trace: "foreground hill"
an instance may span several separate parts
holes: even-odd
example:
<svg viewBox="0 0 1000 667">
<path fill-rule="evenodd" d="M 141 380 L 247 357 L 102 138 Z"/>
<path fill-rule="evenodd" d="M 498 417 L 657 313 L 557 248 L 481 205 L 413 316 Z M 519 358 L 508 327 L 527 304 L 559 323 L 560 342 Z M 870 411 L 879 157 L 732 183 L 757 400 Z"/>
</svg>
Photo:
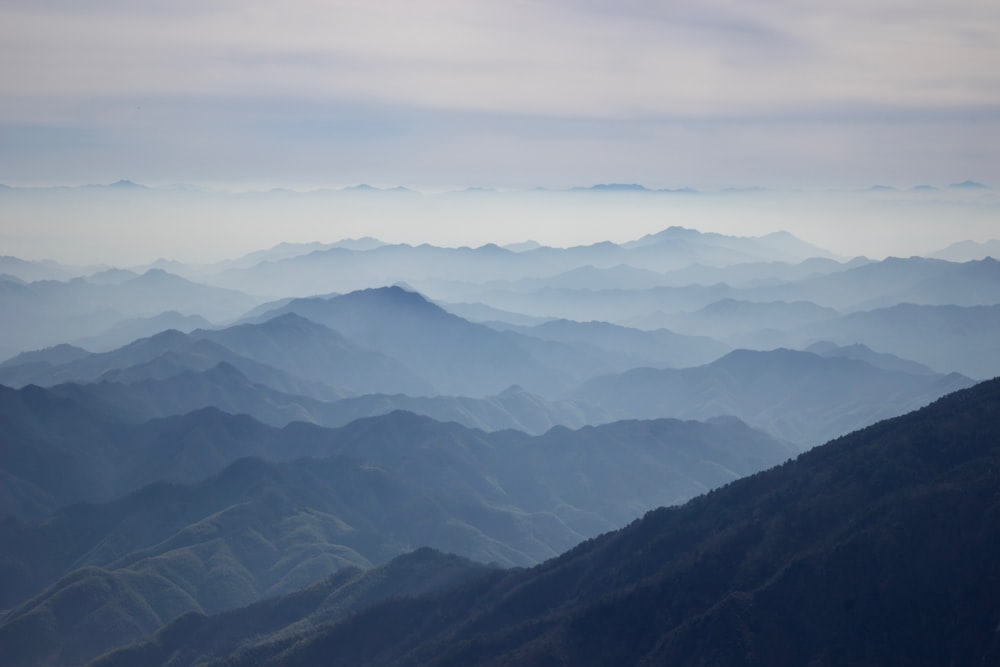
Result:
<svg viewBox="0 0 1000 667">
<path fill-rule="evenodd" d="M 883 422 L 812 450 L 779 467 L 732 484 L 676 508 L 655 510 L 626 528 L 589 541 L 559 557 L 527 571 L 495 572 L 438 595 L 383 602 L 337 623 L 253 647 L 211 664 L 229 667 L 281 665 L 287 667 L 327 664 L 376 665 L 684 665 L 996 664 L 1000 659 L 1000 489 L 996 482 L 1000 461 L 1000 379 L 951 395 L 906 416 Z"/>
<path fill-rule="evenodd" d="M 736 416 L 758 427 L 804 446 L 812 446 L 883 419 L 905 413 L 953 391 L 970 386 L 974 381 L 959 374 L 941 375 L 887 370 L 858 359 L 820 356 L 809 352 L 779 349 L 770 351 L 737 350 L 709 364 L 692 368 L 672 369 L 637 368 L 621 374 L 596 378 L 585 383 L 569 396 L 603 408 L 616 418 L 648 418 L 654 415 L 691 419 L 703 419 L 723 414 Z"/>
</svg>

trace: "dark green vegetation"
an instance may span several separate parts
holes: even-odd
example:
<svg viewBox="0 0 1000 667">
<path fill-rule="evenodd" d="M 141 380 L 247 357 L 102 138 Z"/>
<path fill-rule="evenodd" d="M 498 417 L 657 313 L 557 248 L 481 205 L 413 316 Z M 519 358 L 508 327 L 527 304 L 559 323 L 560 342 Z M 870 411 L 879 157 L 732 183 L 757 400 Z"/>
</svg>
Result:
<svg viewBox="0 0 1000 667">
<path fill-rule="evenodd" d="M 1000 477 L 1000 379 L 956 393 L 912 414 L 889 420 L 814 449 L 777 468 L 740 480 L 675 508 L 655 510 L 625 528 L 587 541 L 561 556 L 529 570 L 491 573 L 440 593 L 382 602 L 340 621 L 246 649 L 211 665 L 489 665 L 791 664 L 836 665 L 996 664 L 1000 659 Z M 182 650 L 187 641 L 164 634 L 122 656 L 163 655 Z"/>
<path fill-rule="evenodd" d="M 184 615 L 162 629 L 147 641 L 117 651 L 93 663 L 103 667 L 143 665 L 170 665 L 177 667 L 197 664 L 213 657 L 223 657 L 257 643 L 264 643 L 295 636 L 316 626 L 341 619 L 354 612 L 386 599 L 430 593 L 459 584 L 489 572 L 492 568 L 423 548 L 394 559 L 385 565 L 369 570 L 347 568 L 295 592 L 269 599 L 238 609 L 212 616 L 195 613 Z"/>
<path fill-rule="evenodd" d="M 106 504 L 73 504 L 30 524 L 11 519 L 0 523 L 0 606 L 13 607 L 0 626 L 0 651 L 32 665 L 56 645 L 60 662 L 90 657 L 117 645 L 143 637 L 184 612 L 210 613 L 243 606 L 262 598 L 288 592 L 346 567 L 370 567 L 423 545 L 486 562 L 524 566 L 554 556 L 587 537 L 626 523 L 653 506 L 672 504 L 786 459 L 795 449 L 730 417 L 705 423 L 670 420 L 623 422 L 573 431 L 561 427 L 535 437 L 514 431 L 487 433 L 402 412 L 360 420 L 336 431 L 299 423 L 278 429 L 212 409 L 138 425 L 121 424 L 35 386 L 16 391 L 4 388 L 10 440 L 3 459 L 7 493 L 19 495 L 12 507 L 32 510 L 31 499 L 62 505 L 59 492 L 117 496 L 123 489 L 156 479 L 192 480 L 221 469 L 217 475 L 190 485 L 156 483 Z"/>
</svg>

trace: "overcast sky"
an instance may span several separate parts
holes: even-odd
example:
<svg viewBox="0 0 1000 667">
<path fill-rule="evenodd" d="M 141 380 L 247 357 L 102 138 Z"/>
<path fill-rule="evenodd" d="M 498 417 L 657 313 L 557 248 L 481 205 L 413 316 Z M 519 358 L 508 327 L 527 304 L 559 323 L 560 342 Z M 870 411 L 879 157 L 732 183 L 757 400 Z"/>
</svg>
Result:
<svg viewBox="0 0 1000 667">
<path fill-rule="evenodd" d="M 519 188 L 636 181 L 654 187 L 941 185 L 969 179 L 1000 185 L 1000 4 L 994 0 L 843 0 L 837 3 L 794 0 L 496 0 L 340 0 L 171 0 L 0 0 L 0 182 L 15 185 L 108 182 L 124 178 L 146 183 L 313 186 L 370 183 L 428 188 L 480 185 Z"/>
</svg>

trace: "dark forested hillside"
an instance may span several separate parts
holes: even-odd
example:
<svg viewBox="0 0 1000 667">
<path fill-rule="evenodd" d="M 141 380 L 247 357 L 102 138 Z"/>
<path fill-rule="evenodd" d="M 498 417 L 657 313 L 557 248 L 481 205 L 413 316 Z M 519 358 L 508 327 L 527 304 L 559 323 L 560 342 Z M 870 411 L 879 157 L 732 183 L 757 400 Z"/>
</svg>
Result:
<svg viewBox="0 0 1000 667">
<path fill-rule="evenodd" d="M 494 573 L 439 595 L 384 602 L 340 622 L 213 663 L 233 667 L 245 665 L 644 665 L 795 664 L 834 665 L 997 664 L 1000 657 L 1000 483 L 1000 379 L 952 394 L 919 411 L 878 424 L 809 451 L 783 466 L 736 482 L 676 508 L 659 509 L 619 531 L 602 535 L 532 570 Z"/>
</svg>

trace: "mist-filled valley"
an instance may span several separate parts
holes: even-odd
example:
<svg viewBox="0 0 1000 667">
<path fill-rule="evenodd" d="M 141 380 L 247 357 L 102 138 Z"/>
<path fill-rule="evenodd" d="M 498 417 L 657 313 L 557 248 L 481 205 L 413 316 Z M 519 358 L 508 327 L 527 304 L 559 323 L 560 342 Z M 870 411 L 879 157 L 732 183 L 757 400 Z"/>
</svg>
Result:
<svg viewBox="0 0 1000 667">
<path fill-rule="evenodd" d="M 922 256 L 844 256 L 784 231 L 742 236 L 675 225 L 631 238 L 562 246 L 527 241 L 460 247 L 359 237 L 336 241 L 283 243 L 224 261 L 89 265 L 0 256 L 0 663 L 12 665 L 784 664 L 989 663 L 999 657 L 1000 397 L 1000 271 L 995 241 L 957 242 Z M 350 195 L 413 199 L 414 193 L 381 191 Z M 631 192 L 640 197 L 697 195 Z M 621 197 L 597 191 L 573 197 Z"/>
</svg>

